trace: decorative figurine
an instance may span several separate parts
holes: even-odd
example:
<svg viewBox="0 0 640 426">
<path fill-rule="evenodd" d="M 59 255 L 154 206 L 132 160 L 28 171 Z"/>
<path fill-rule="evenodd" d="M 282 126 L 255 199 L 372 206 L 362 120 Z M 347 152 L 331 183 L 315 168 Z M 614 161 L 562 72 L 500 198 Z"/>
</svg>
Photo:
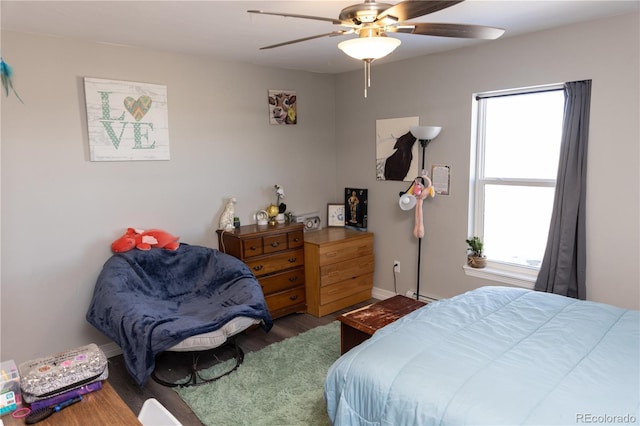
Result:
<svg viewBox="0 0 640 426">
<path fill-rule="evenodd" d="M 219 228 L 225 231 L 230 232 L 235 229 L 234 224 L 234 206 L 236 202 L 236 198 L 230 198 L 226 205 L 226 206 L 221 216 L 219 224 Z"/>
<path fill-rule="evenodd" d="M 269 218 L 269 225 L 274 226 L 278 223 L 285 223 L 284 213 L 286 210 L 286 205 L 280 201 L 284 198 L 284 190 L 282 186 L 276 184 L 274 186 L 276 194 L 277 199 L 275 204 L 271 204 L 266 210 L 268 214 Z"/>
</svg>

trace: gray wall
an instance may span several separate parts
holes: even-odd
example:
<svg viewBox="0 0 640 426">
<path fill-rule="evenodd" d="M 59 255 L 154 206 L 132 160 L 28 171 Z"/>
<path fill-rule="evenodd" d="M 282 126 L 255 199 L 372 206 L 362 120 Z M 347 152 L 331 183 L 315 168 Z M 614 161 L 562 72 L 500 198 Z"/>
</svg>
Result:
<svg viewBox="0 0 640 426">
<path fill-rule="evenodd" d="M 336 136 L 342 155 L 338 157 L 338 189 L 351 186 L 369 188 L 369 225 L 376 234 L 376 287 L 393 290 L 392 267 L 394 260 L 400 260 L 402 266 L 397 285 L 400 294 L 416 287 L 417 241 L 412 235 L 414 212 L 402 212 L 398 206 L 398 193 L 408 188 L 406 183 L 375 180 L 375 133 L 376 119 L 419 116 L 421 125 L 442 125 L 443 131 L 426 149 L 426 163 L 451 165 L 451 194 L 425 201 L 425 236 L 422 247 L 421 293 L 439 298 L 452 296 L 491 282 L 465 276 L 462 266 L 465 262 L 468 221 L 469 177 L 472 123 L 472 94 L 483 91 L 513 88 L 584 79 L 593 79 L 589 147 L 587 209 L 588 246 L 587 289 L 588 299 L 636 309 L 640 306 L 639 238 L 640 234 L 639 116 L 639 17 L 635 14 L 485 43 L 477 46 L 390 64 L 372 64 L 372 86 L 367 100 L 362 97 L 362 72 L 353 72 L 338 76 L 336 87 Z"/>
<path fill-rule="evenodd" d="M 2 53 L 15 71 L 15 85 L 24 102 L 2 96 L 2 255 L 1 359 L 21 361 L 90 342 L 101 344 L 109 341 L 86 322 L 84 318 L 98 273 L 110 254 L 110 244 L 130 226 L 146 229 L 158 227 L 180 236 L 182 242 L 217 247 L 215 231 L 226 197 L 237 197 L 236 213 L 244 224 L 253 223 L 252 214 L 275 201 L 274 183 L 284 186 L 287 206 L 295 212 L 324 211 L 335 190 L 334 76 L 272 69 L 211 59 L 14 33 L 2 33 Z M 160 162 L 89 162 L 83 83 L 84 76 L 167 85 L 171 161 Z M 267 89 L 297 90 L 299 125 L 277 126 L 268 123 Z"/>
<path fill-rule="evenodd" d="M 375 119 L 420 115 L 421 123 L 443 125 L 443 133 L 428 147 L 427 164 L 449 164 L 452 168 L 452 195 L 426 202 L 426 236 L 423 248 L 423 291 L 441 298 L 489 283 L 464 276 L 470 142 L 471 94 L 478 91 L 593 78 L 588 215 L 589 239 L 588 298 L 638 309 L 639 164 L 638 101 L 638 15 L 634 15 L 478 45 L 470 48 L 392 64 L 373 64 L 373 85 L 366 100 L 362 98 L 362 72 L 333 76 L 273 69 L 219 60 L 6 32 L 2 33 L 2 53 L 14 68 L 16 86 L 26 104 L 2 96 L 1 205 L 1 359 L 23 360 L 91 342 L 104 344 L 109 341 L 85 322 L 84 317 L 99 270 L 110 254 L 109 244 L 129 226 L 162 228 L 180 236 L 183 242 L 217 247 L 215 228 L 226 197 L 237 196 L 236 210 L 243 223 L 250 223 L 252 214 L 273 201 L 272 185 L 284 185 L 288 207 L 295 212 L 320 211 L 324 219 L 326 203 L 340 200 L 345 185 L 370 188 L 370 228 L 375 234 L 376 266 L 375 285 L 379 291 L 393 291 L 392 259 L 402 260 L 398 292 L 415 287 L 416 242 L 411 235 L 414 215 L 397 208 L 397 193 L 407 188 L 404 183 L 375 181 Z M 94 163 L 89 161 L 82 81 L 85 76 L 162 84 L 167 85 L 171 160 L 167 162 Z M 298 126 L 269 126 L 267 118 L 266 93 L 269 88 L 298 91 Z"/>
</svg>

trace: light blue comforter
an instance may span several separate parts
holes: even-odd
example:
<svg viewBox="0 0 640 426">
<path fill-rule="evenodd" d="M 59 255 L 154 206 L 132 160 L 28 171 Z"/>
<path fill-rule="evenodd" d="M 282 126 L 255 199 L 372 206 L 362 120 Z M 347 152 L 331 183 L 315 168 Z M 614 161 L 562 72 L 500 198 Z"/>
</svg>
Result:
<svg viewBox="0 0 640 426">
<path fill-rule="evenodd" d="M 468 425 L 630 423 L 640 423 L 640 313 L 603 304 L 578 300 L 552 294 L 505 287 L 484 287 L 456 297 L 430 304 L 381 329 L 370 339 L 345 354 L 330 368 L 325 383 L 325 395 L 329 416 L 334 425 Z"/>
</svg>

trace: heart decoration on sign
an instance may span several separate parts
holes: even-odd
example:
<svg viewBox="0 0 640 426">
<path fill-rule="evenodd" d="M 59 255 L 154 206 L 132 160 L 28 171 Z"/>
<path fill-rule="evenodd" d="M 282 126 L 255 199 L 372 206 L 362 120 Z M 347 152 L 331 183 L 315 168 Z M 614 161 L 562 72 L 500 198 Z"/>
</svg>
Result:
<svg viewBox="0 0 640 426">
<path fill-rule="evenodd" d="M 127 111 L 133 116 L 136 121 L 140 121 L 149 110 L 151 106 L 152 102 L 151 98 L 145 95 L 143 95 L 136 100 L 131 97 L 126 97 L 124 101 L 124 105 Z"/>
</svg>

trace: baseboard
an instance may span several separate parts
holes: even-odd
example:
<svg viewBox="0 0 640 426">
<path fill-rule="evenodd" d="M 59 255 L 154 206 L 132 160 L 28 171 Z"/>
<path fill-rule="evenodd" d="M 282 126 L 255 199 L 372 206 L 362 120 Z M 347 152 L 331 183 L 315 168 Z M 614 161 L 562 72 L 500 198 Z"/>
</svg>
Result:
<svg viewBox="0 0 640 426">
<path fill-rule="evenodd" d="M 109 358 L 122 354 L 122 350 L 116 343 L 112 342 L 102 345 L 100 345 L 100 349 L 104 352 L 107 358 Z"/>
<path fill-rule="evenodd" d="M 396 295 L 394 292 L 375 287 L 373 287 L 372 292 L 372 297 L 376 299 L 383 300 L 387 299 Z M 419 300 L 429 303 L 433 302 L 438 300 L 438 299 L 428 296 L 421 294 Z M 405 293 L 405 297 L 416 298 L 416 294 L 415 290 L 409 290 Z"/>
<path fill-rule="evenodd" d="M 438 300 L 438 299 L 433 298 L 422 294 L 419 296 L 419 300 L 428 303 L 434 302 Z M 412 298 L 416 298 L 416 294 L 415 290 L 408 290 L 405 294 L 405 296 Z"/>
<path fill-rule="evenodd" d="M 372 298 L 383 300 L 387 299 L 396 295 L 394 292 L 375 287 L 373 287 L 372 292 Z"/>
</svg>

